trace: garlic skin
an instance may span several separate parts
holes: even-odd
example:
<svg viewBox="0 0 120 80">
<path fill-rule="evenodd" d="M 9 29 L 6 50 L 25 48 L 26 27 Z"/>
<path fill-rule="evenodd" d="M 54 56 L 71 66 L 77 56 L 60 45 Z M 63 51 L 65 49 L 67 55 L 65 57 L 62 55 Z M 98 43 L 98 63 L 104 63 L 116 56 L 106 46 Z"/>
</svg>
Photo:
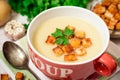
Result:
<svg viewBox="0 0 120 80">
<path fill-rule="evenodd" d="M 9 38 L 12 40 L 14 40 L 14 41 L 19 39 L 23 37 L 25 34 L 26 30 L 23 25 L 19 22 L 15 20 L 12 20 L 8 22 L 5 26 L 4 31 L 5 33 L 8 37 Z"/>
</svg>

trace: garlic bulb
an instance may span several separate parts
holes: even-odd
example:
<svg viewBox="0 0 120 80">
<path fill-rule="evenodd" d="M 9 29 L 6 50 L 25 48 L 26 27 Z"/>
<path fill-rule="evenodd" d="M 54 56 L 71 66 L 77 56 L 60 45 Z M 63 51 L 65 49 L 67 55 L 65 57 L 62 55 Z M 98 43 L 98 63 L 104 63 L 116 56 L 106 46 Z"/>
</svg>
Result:
<svg viewBox="0 0 120 80">
<path fill-rule="evenodd" d="M 24 36 L 25 34 L 26 29 L 24 27 L 21 23 L 15 20 L 12 20 L 8 22 L 5 26 L 4 30 L 6 35 L 12 40 L 17 40 Z"/>
</svg>

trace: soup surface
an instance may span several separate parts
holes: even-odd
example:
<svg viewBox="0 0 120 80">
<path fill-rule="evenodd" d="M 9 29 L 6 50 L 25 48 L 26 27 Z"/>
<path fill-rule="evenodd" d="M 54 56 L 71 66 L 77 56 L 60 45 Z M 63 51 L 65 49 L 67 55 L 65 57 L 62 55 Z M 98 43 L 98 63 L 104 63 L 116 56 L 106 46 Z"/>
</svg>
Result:
<svg viewBox="0 0 120 80">
<path fill-rule="evenodd" d="M 49 35 L 57 30 L 55 29 L 57 28 L 64 29 L 67 25 L 71 25 L 75 27 L 78 31 L 79 30 L 85 31 L 86 35 L 86 37 L 89 37 L 90 38 L 92 42 L 92 46 L 90 46 L 90 47 L 86 49 L 87 53 L 86 55 L 82 56 L 79 57 L 78 60 L 74 61 L 75 62 L 81 62 L 86 61 L 90 59 L 91 59 L 97 55 L 98 55 L 101 50 L 103 46 L 103 43 L 102 38 L 99 32 L 95 26 L 81 19 L 69 16 L 64 16 L 60 17 L 55 17 L 45 21 L 45 22 L 39 25 L 37 29 L 36 29 L 34 34 L 32 40 L 33 45 L 35 48 L 39 53 L 47 58 L 48 58 L 55 61 L 62 62 L 66 62 L 64 61 L 64 57 L 63 55 L 58 57 L 59 56 L 55 56 L 53 52 L 53 47 L 54 49 L 55 45 L 49 45 L 45 43 L 46 40 L 48 36 Z"/>
</svg>

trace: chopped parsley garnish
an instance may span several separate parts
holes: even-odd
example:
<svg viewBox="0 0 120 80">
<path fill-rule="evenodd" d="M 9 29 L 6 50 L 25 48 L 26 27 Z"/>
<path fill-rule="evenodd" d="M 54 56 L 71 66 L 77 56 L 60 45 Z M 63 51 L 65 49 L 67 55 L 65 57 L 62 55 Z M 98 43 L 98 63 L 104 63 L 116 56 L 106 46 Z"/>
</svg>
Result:
<svg viewBox="0 0 120 80">
<path fill-rule="evenodd" d="M 66 27 L 63 34 L 68 37 L 74 34 L 74 31 L 69 29 L 70 28 Z"/>
<path fill-rule="evenodd" d="M 63 31 L 60 29 L 56 28 L 56 31 L 53 33 L 51 34 L 56 38 L 63 36 Z"/>
<path fill-rule="evenodd" d="M 68 38 L 67 38 L 63 36 L 58 38 L 57 38 L 55 43 L 60 45 L 64 44 L 62 45 L 67 45 L 69 42 Z"/>
<path fill-rule="evenodd" d="M 56 30 L 53 34 L 52 32 L 52 37 L 53 35 L 56 39 L 55 43 L 61 45 L 67 45 L 69 43 L 69 39 L 68 38 L 73 35 L 74 35 L 74 31 L 69 29 L 70 28 L 66 27 L 65 30 L 63 30 L 56 28 Z"/>
</svg>

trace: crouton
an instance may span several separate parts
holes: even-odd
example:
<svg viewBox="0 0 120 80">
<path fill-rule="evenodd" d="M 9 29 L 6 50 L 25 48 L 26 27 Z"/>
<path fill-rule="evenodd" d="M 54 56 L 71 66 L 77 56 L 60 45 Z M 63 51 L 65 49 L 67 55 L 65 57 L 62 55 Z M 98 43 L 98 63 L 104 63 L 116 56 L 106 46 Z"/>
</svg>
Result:
<svg viewBox="0 0 120 80">
<path fill-rule="evenodd" d="M 1 79 L 0 80 L 9 80 L 9 75 L 7 74 L 1 74 Z"/>
<path fill-rule="evenodd" d="M 86 38 L 82 39 L 82 46 L 86 48 L 91 46 L 92 44 L 92 42 L 90 38 Z"/>
<path fill-rule="evenodd" d="M 71 46 L 74 48 L 78 48 L 81 44 L 81 40 L 78 38 L 71 38 L 69 41 Z"/>
<path fill-rule="evenodd" d="M 83 31 L 75 31 L 75 37 L 80 38 L 85 38 L 86 37 L 86 33 Z"/>
<path fill-rule="evenodd" d="M 116 30 L 120 30 L 120 23 L 119 21 L 116 25 L 116 29 L 115 27 Z"/>
<path fill-rule="evenodd" d="M 111 1 L 109 0 L 103 0 L 102 5 L 108 7 L 111 3 Z"/>
<path fill-rule="evenodd" d="M 107 10 L 106 11 L 104 14 L 105 17 L 109 19 L 113 18 L 114 15 L 110 12 Z"/>
<path fill-rule="evenodd" d="M 105 12 L 106 10 L 106 8 L 100 4 L 96 4 L 96 5 L 93 10 L 93 12 L 98 13 L 96 14 L 101 14 Z"/>
<path fill-rule="evenodd" d="M 87 53 L 85 48 L 81 46 L 81 47 L 75 50 L 75 51 L 78 56 L 82 56 L 86 54 Z"/>
<path fill-rule="evenodd" d="M 102 15 L 98 15 L 104 20 L 107 18 L 105 16 L 101 14 Z"/>
<path fill-rule="evenodd" d="M 118 9 L 119 11 L 120 9 L 120 3 L 117 5 Z"/>
<path fill-rule="evenodd" d="M 24 74 L 21 72 L 17 72 L 15 76 L 15 79 L 18 80 L 24 80 Z"/>
<path fill-rule="evenodd" d="M 54 44 L 56 40 L 54 36 L 48 36 L 46 42 L 48 44 Z"/>
<path fill-rule="evenodd" d="M 104 19 L 104 21 L 108 27 L 109 24 L 110 19 L 109 21 L 109 19 Z"/>
<path fill-rule="evenodd" d="M 54 48 L 53 47 L 53 51 L 56 56 L 60 56 L 64 53 L 62 49 L 58 46 Z"/>
<path fill-rule="evenodd" d="M 57 37 L 52 36 L 48 36 L 47 41 L 46 39 L 46 43 L 50 44 L 54 44 L 54 45 L 52 45 L 53 46 L 55 45 L 56 46 L 56 47 L 52 49 L 54 54 L 55 55 L 59 57 L 59 56 L 64 57 L 64 61 L 76 61 L 77 59 L 77 57 L 84 56 L 86 54 L 87 54 L 86 48 L 90 47 L 92 44 L 92 42 L 90 38 L 86 38 L 86 33 L 85 31 L 75 30 L 75 27 L 74 27 L 70 25 L 69 24 L 66 28 L 65 26 L 65 32 L 63 29 L 62 32 L 63 35 L 56 38 Z M 57 43 L 58 38 L 62 39 L 58 41 L 58 43 L 60 42 L 63 44 L 56 44 L 54 43 Z M 107 17 L 103 16 L 104 19 L 107 19 L 105 18 Z M 69 36 L 66 36 L 70 34 L 73 34 Z M 68 43 L 66 44 L 63 43 Z"/>
<path fill-rule="evenodd" d="M 69 28 L 69 29 L 74 31 L 75 29 L 73 26 L 69 25 L 66 27 Z"/>
<path fill-rule="evenodd" d="M 114 17 L 115 19 L 120 20 L 120 12 L 116 13 Z"/>
<path fill-rule="evenodd" d="M 117 5 L 119 2 L 120 4 L 120 0 L 110 0 L 112 4 Z"/>
<path fill-rule="evenodd" d="M 77 60 L 77 56 L 74 54 L 70 54 L 68 55 L 64 55 L 64 60 L 67 61 L 73 61 Z"/>
<path fill-rule="evenodd" d="M 115 26 L 110 24 L 108 24 L 108 29 L 110 30 L 114 30 L 115 28 Z"/>
<path fill-rule="evenodd" d="M 73 47 L 69 44 L 62 46 L 62 50 L 66 53 L 69 54 L 73 51 Z"/>
<path fill-rule="evenodd" d="M 118 12 L 117 6 L 113 4 L 112 4 L 108 7 L 108 11 L 114 15 L 114 14 Z"/>
<path fill-rule="evenodd" d="M 111 18 L 109 22 L 108 27 L 110 30 L 114 30 L 116 24 L 118 20 L 114 19 L 116 18 Z"/>
</svg>

